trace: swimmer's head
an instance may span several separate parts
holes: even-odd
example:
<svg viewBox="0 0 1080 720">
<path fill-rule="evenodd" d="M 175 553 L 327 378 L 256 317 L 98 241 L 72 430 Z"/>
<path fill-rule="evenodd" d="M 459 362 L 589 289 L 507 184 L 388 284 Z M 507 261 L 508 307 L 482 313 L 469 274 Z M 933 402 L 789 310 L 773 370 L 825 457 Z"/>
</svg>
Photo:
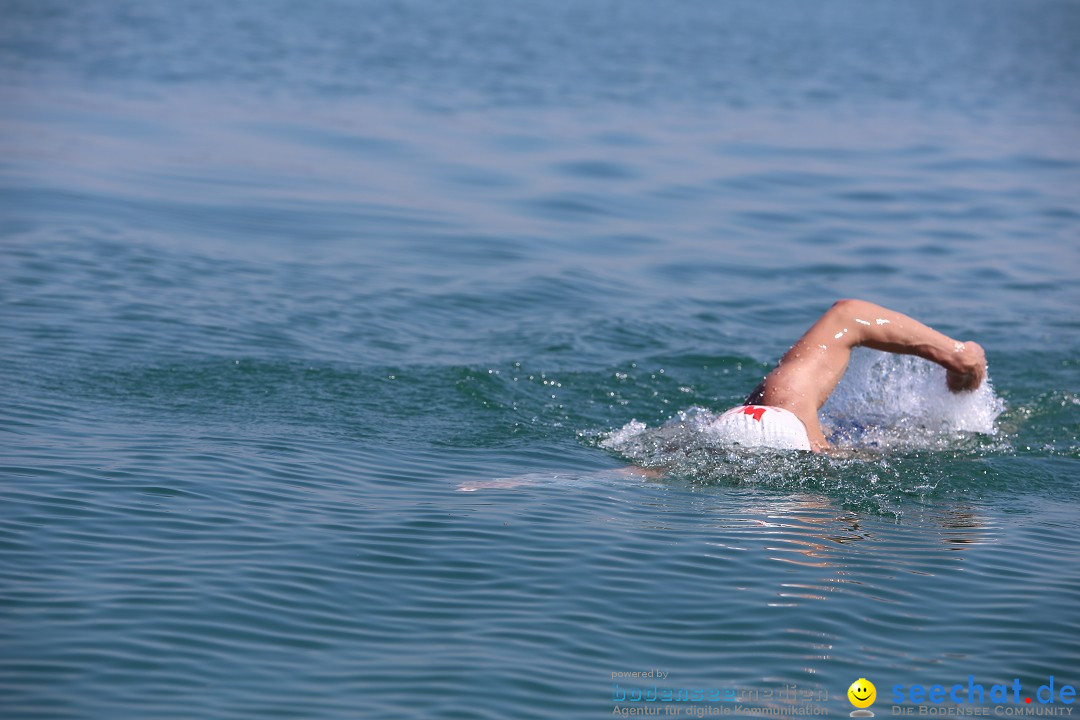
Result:
<svg viewBox="0 0 1080 720">
<path fill-rule="evenodd" d="M 731 409 L 724 413 L 709 426 L 709 432 L 718 435 L 725 443 L 747 447 L 763 447 L 784 450 L 811 450 L 811 446 L 805 426 L 794 414 L 787 410 L 771 406 L 757 405 L 749 405 Z"/>
</svg>

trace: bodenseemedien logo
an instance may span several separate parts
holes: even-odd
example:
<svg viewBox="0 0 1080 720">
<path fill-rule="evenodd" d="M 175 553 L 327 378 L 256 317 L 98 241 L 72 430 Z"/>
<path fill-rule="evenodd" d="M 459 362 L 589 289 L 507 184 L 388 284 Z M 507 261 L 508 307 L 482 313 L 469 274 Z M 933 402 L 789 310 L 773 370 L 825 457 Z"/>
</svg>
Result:
<svg viewBox="0 0 1080 720">
<path fill-rule="evenodd" d="M 850 713 L 850 717 L 875 717 L 874 712 L 868 709 L 876 700 L 876 688 L 871 682 L 864 678 L 860 678 L 849 686 L 847 695 L 850 702 L 856 709 Z"/>
</svg>

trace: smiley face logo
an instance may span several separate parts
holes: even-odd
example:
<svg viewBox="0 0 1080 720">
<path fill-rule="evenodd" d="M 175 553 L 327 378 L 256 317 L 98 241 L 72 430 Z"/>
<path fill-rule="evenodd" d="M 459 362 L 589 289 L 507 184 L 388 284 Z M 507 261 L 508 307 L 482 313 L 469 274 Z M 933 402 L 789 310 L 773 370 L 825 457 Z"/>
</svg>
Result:
<svg viewBox="0 0 1080 720">
<path fill-rule="evenodd" d="M 848 690 L 848 697 L 851 704 L 857 708 L 867 708 L 875 702 L 876 698 L 876 689 L 874 685 L 864 678 L 860 678 L 851 685 Z"/>
</svg>

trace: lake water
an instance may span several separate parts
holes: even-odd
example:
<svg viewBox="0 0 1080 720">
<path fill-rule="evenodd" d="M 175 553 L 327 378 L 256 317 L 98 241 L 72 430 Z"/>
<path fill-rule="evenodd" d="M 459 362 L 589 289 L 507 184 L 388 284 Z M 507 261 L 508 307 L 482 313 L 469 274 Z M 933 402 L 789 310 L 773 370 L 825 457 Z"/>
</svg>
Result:
<svg viewBox="0 0 1080 720">
<path fill-rule="evenodd" d="M 607 1 L 180 2 L 5 0 L 0 4 L 0 703 L 4 718 L 598 718 L 664 706 L 632 699 L 633 687 L 731 690 L 739 701 L 667 703 L 683 715 L 808 709 L 846 717 L 848 685 L 860 677 L 877 684 L 877 715 L 890 714 L 894 686 L 1021 683 L 1020 705 L 1043 684 L 1080 684 L 1080 4 L 1048 0 L 686 2 Z M 833 457 L 737 452 L 708 441 L 699 421 L 738 403 L 805 327 L 838 297 L 866 297 L 987 348 L 991 383 L 974 396 L 949 396 L 937 368 L 862 352 L 825 414 L 846 452 Z M 660 471 L 647 479 L 620 471 L 632 462 Z"/>
</svg>

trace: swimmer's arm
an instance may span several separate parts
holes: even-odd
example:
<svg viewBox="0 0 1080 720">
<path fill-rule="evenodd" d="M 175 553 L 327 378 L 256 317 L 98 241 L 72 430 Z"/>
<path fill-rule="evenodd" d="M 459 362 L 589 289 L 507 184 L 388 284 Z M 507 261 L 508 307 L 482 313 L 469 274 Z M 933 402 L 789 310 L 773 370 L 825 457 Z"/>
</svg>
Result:
<svg viewBox="0 0 1080 720">
<path fill-rule="evenodd" d="M 804 423 L 813 450 L 818 453 L 829 447 L 820 427 L 817 411 L 827 400 L 844 373 L 853 347 L 862 346 L 893 353 L 917 355 L 946 367 L 948 388 L 954 392 L 977 389 L 986 375 L 985 355 L 981 347 L 973 342 L 961 343 L 907 316 L 866 301 L 846 299 L 835 302 L 783 356 L 777 365 L 747 399 L 748 404 L 774 405 L 791 411 Z"/>
<path fill-rule="evenodd" d="M 853 347 L 862 346 L 893 353 L 917 355 L 947 368 L 947 386 L 954 392 L 977 389 L 985 377 L 986 363 L 982 348 L 973 342 L 961 343 L 905 315 L 866 301 L 847 299 L 835 302 L 783 356 L 777 366 L 751 394 L 747 403 L 773 405 L 787 409 L 796 414 L 806 427 L 812 447 L 818 451 L 828 448 L 816 412 L 825 403 L 844 373 Z"/>
<path fill-rule="evenodd" d="M 839 309 L 834 320 L 843 325 L 842 329 L 831 328 L 833 342 L 837 333 L 845 333 L 842 337 L 851 347 L 862 346 L 891 353 L 915 355 L 939 364 L 947 370 L 947 385 L 952 392 L 973 390 L 979 387 L 985 377 L 986 367 L 985 353 L 977 343 L 957 341 L 910 317 L 866 301 L 856 300 L 841 300 L 833 309 Z"/>
</svg>

